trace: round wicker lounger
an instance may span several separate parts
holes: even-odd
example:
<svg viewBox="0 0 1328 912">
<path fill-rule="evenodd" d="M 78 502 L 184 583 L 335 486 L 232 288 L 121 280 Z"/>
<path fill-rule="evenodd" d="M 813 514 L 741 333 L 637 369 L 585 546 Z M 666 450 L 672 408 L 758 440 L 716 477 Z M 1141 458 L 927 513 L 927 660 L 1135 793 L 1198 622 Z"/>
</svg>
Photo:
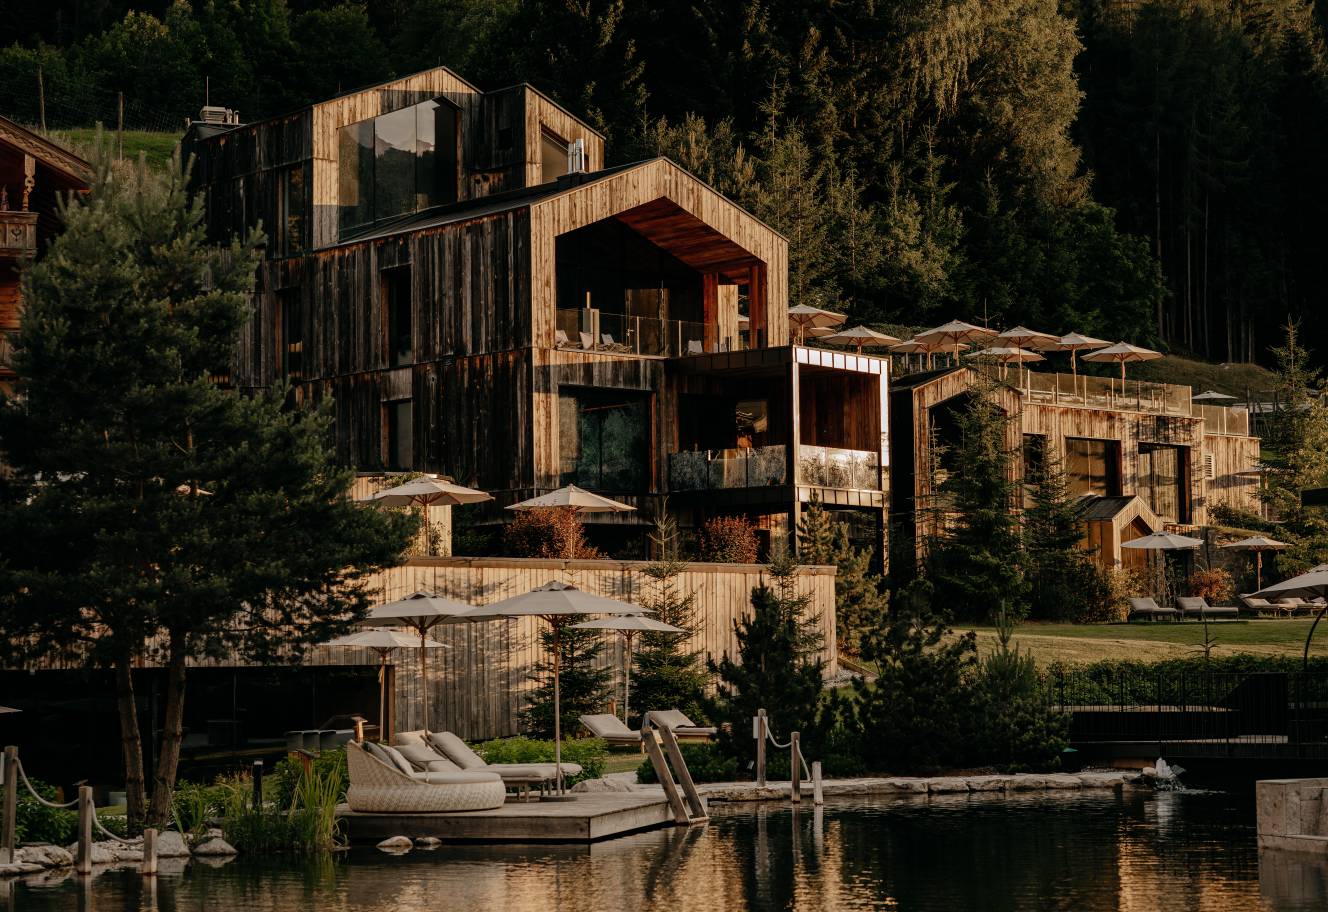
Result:
<svg viewBox="0 0 1328 912">
<path fill-rule="evenodd" d="M 502 779 L 494 772 L 470 772 L 429 773 L 426 781 L 413 778 L 370 755 L 356 742 L 346 744 L 349 778 L 347 804 L 352 811 L 378 813 L 414 813 L 486 810 L 503 806 L 505 799 L 505 789 Z"/>
</svg>

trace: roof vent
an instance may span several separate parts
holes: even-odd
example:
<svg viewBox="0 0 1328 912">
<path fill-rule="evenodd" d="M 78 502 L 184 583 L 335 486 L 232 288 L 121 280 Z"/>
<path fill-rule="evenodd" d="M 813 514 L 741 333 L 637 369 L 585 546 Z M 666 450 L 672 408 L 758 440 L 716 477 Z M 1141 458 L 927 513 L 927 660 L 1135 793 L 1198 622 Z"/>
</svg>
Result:
<svg viewBox="0 0 1328 912">
<path fill-rule="evenodd" d="M 239 111 L 219 106 L 205 106 L 200 109 L 199 116 L 199 121 L 211 124 L 234 125 L 240 124 Z"/>
<path fill-rule="evenodd" d="M 578 139 L 569 144 L 568 149 L 568 165 L 567 169 L 568 173 L 583 173 L 587 171 L 587 166 L 584 140 Z"/>
</svg>

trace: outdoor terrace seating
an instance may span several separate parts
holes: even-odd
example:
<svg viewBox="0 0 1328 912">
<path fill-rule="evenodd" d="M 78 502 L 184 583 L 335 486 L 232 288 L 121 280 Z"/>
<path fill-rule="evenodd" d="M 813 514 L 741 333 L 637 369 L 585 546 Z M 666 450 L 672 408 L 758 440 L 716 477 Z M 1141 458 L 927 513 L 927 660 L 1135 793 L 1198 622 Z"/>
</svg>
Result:
<svg viewBox="0 0 1328 912">
<path fill-rule="evenodd" d="M 370 742 L 363 746 L 353 741 L 346 745 L 349 781 L 346 799 L 348 807 L 354 812 L 417 813 L 486 810 L 501 807 L 506 799 L 506 789 L 500 776 L 494 773 L 469 771 L 418 773 L 410 772 L 384 751 L 383 757 L 371 754 L 372 748 L 384 749 Z"/>
<path fill-rule="evenodd" d="M 1184 618 L 1192 617 L 1200 619 L 1217 618 L 1227 618 L 1234 619 L 1238 617 L 1239 609 L 1235 606 L 1210 606 L 1203 597 L 1179 597 L 1176 602 Z"/>
<path fill-rule="evenodd" d="M 1136 597 L 1129 599 L 1130 609 L 1127 620 L 1131 621 L 1140 620 L 1156 621 L 1160 618 L 1176 620 L 1182 616 L 1180 611 L 1174 608 L 1164 607 L 1158 605 L 1152 597 Z"/>
<path fill-rule="evenodd" d="M 604 740 L 609 747 L 627 747 L 644 750 L 641 731 L 631 729 L 614 714 L 585 714 L 579 717 L 580 723 L 592 736 Z"/>
<path fill-rule="evenodd" d="M 412 765 L 426 769 L 435 764 L 442 766 L 449 763 L 455 769 L 470 772 L 488 772 L 496 774 L 508 785 L 521 786 L 554 781 L 558 775 L 555 763 L 503 764 L 488 764 L 460 738 L 449 732 L 436 732 L 411 731 L 396 733 L 393 746 L 399 750 L 410 749 L 407 758 Z M 576 763 L 564 762 L 561 767 L 564 778 L 580 774 L 583 769 Z"/>
</svg>

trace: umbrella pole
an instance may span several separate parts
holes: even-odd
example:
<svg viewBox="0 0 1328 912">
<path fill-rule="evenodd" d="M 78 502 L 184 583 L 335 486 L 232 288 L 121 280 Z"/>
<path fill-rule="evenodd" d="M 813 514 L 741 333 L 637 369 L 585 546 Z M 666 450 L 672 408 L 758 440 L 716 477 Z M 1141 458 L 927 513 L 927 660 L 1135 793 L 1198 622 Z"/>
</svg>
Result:
<svg viewBox="0 0 1328 912">
<path fill-rule="evenodd" d="M 430 731 L 429 722 L 429 699 L 425 644 L 426 640 L 426 628 L 421 624 L 418 628 L 420 636 L 420 652 L 419 661 L 422 701 L 422 729 L 426 734 Z"/>
<path fill-rule="evenodd" d="M 1261 560 L 1262 552 L 1256 550 L 1256 591 L 1262 589 L 1261 580 Z"/>
<path fill-rule="evenodd" d="M 626 657 L 624 687 L 623 718 L 624 724 L 628 724 L 629 714 L 630 684 L 630 677 L 632 662 L 632 649 L 633 635 L 632 631 L 624 631 L 624 635 L 626 643 Z"/>
<path fill-rule="evenodd" d="M 390 650 L 384 648 L 380 653 L 380 662 L 379 677 L 380 693 L 378 725 L 380 741 L 390 741 L 390 734 L 386 729 L 386 693 L 385 689 L 386 679 L 386 665 Z"/>
<path fill-rule="evenodd" d="M 563 795 L 563 778 L 561 764 L 560 671 L 561 635 L 561 628 L 558 622 L 550 616 L 548 620 L 552 627 L 554 652 L 553 659 L 554 689 L 554 720 L 556 785 L 559 795 Z"/>
</svg>

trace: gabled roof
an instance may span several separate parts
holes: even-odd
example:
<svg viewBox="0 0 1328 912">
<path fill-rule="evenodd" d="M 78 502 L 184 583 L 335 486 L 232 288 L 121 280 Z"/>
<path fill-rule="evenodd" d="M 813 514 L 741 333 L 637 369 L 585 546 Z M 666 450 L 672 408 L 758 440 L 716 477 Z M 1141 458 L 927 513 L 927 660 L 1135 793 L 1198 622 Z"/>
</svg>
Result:
<svg viewBox="0 0 1328 912">
<path fill-rule="evenodd" d="M 40 164 L 64 177 L 73 186 L 86 189 L 91 178 L 91 165 L 83 159 L 61 146 L 7 118 L 0 116 L 0 142 L 13 146 L 36 159 Z"/>
</svg>

